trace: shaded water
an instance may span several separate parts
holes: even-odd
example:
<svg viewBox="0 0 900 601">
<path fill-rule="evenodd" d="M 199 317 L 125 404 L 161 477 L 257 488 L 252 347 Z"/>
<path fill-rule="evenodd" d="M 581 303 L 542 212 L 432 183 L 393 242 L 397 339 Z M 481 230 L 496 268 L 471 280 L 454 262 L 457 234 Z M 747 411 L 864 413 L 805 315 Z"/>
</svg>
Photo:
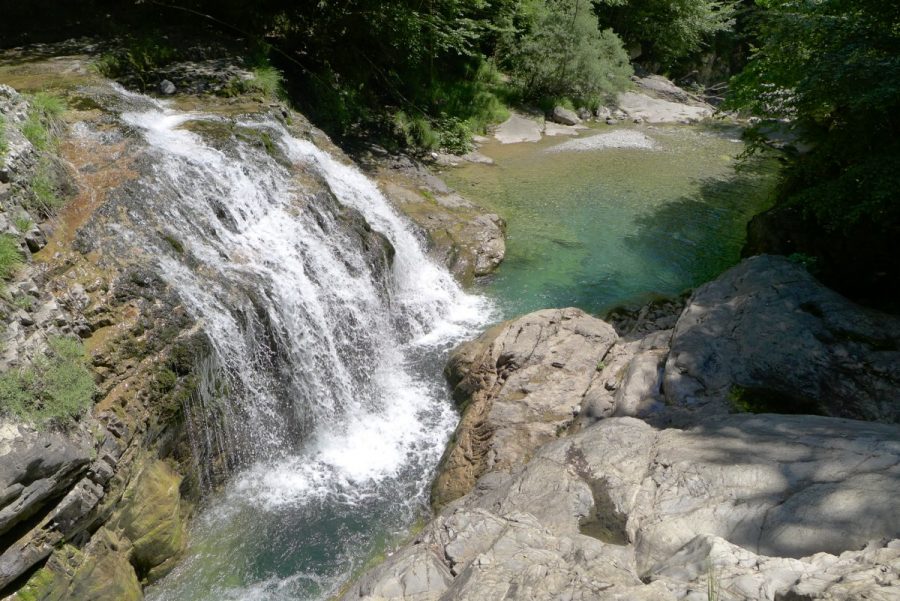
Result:
<svg viewBox="0 0 900 601">
<path fill-rule="evenodd" d="M 736 172 L 736 158 L 744 148 L 736 129 L 717 127 L 652 126 L 605 128 L 587 133 L 577 140 L 547 138 L 536 144 L 488 144 L 481 150 L 496 161 L 497 165 L 467 165 L 442 174 L 451 185 L 473 201 L 501 215 L 507 222 L 507 257 L 496 274 L 482 284 L 482 291 L 498 300 L 505 315 L 512 316 L 544 308 L 576 306 L 597 314 L 621 302 L 637 301 L 651 293 L 676 294 L 712 278 L 738 261 L 748 219 L 767 207 L 774 180 L 770 163 L 753 163 Z M 594 136 L 612 133 L 633 143 L 654 148 L 601 148 Z"/>
</svg>

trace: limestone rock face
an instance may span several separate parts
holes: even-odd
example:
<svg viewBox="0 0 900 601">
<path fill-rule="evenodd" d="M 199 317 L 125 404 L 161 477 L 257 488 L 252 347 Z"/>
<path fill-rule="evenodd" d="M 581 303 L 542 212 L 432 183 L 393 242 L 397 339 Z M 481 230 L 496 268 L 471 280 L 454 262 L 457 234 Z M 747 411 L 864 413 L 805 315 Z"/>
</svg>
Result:
<svg viewBox="0 0 900 601">
<path fill-rule="evenodd" d="M 447 371 L 457 399 L 466 405 L 455 439 L 444 458 L 441 471 L 433 490 L 435 503 L 443 504 L 468 492 L 482 474 L 490 470 L 504 470 L 527 460 L 539 446 L 555 438 L 575 417 L 600 360 L 618 337 L 611 326 L 576 309 L 539 311 L 492 328 L 476 340 L 462 345 L 451 356 Z"/>
<path fill-rule="evenodd" d="M 578 434 L 545 444 L 523 468 L 486 474 L 471 493 L 449 504 L 417 538 L 353 586 L 342 599 L 483 600 L 509 598 L 540 599 L 707 599 L 706 582 L 711 574 L 730 599 L 894 599 L 900 592 L 900 544 L 898 527 L 900 434 L 893 426 L 813 416 L 738 415 L 711 421 L 692 430 L 658 430 L 634 418 L 608 418 Z"/>
<path fill-rule="evenodd" d="M 725 413 L 733 403 L 763 403 L 762 409 L 790 412 L 813 412 L 836 416 L 900 423 L 900 319 L 865 310 L 817 282 L 802 266 L 781 257 L 761 256 L 751 258 L 695 291 L 677 323 L 665 369 L 665 397 L 668 402 L 678 407 L 710 413 Z"/>
</svg>

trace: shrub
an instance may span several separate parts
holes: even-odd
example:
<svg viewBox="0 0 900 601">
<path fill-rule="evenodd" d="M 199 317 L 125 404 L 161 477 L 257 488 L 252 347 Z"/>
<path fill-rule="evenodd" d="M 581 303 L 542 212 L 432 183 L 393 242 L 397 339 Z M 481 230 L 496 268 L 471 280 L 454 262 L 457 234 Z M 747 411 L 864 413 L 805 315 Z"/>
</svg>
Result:
<svg viewBox="0 0 900 601">
<path fill-rule="evenodd" d="M 67 422 L 83 413 L 91 406 L 96 390 L 93 378 L 87 367 L 83 347 L 79 341 L 63 337 L 53 337 L 48 342 L 48 354 L 35 359 L 30 365 L 0 375 L 0 405 L 4 411 L 42 427 L 48 426 L 64 426 Z"/>
</svg>

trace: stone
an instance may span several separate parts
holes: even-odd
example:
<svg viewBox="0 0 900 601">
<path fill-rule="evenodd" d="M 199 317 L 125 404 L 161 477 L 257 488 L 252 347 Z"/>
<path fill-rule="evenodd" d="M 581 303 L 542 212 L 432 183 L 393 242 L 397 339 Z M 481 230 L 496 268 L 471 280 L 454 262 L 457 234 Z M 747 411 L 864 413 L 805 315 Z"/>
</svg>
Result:
<svg viewBox="0 0 900 601">
<path fill-rule="evenodd" d="M 559 124 L 572 126 L 580 124 L 582 120 L 581 119 L 576 112 L 565 108 L 561 106 L 555 106 L 552 111 L 549 117 L 551 120 Z"/>
<path fill-rule="evenodd" d="M 77 445 L 59 434 L 43 433 L 25 433 L 12 442 L 0 461 L 0 534 L 7 532 L 17 524 L 33 516 L 51 499 L 65 493 L 87 468 L 89 457 L 87 450 Z"/>
<path fill-rule="evenodd" d="M 134 562 L 140 573 L 150 581 L 156 580 L 172 568 L 185 547 L 187 538 L 179 489 L 182 478 L 167 463 L 157 460 L 148 460 L 144 467 L 135 474 L 125 491 L 122 501 L 122 510 L 111 520 L 133 544 Z"/>
<path fill-rule="evenodd" d="M 81 599 L 95 601 L 140 601 L 144 598 L 141 585 L 133 568 L 129 561 L 131 551 L 128 541 L 106 528 L 102 528 L 92 538 L 85 551 L 85 560 L 75 573 L 68 591 L 67 599 Z"/>
<path fill-rule="evenodd" d="M 799 413 L 815 413 L 900 424 L 900 319 L 864 309 L 818 283 L 804 267 L 785 258 L 765 255 L 749 259 L 694 292 L 676 325 L 665 369 L 664 390 L 667 403 L 695 414 L 725 413 L 736 408 Z"/>
<path fill-rule="evenodd" d="M 165 79 L 160 82 L 158 89 L 159 93 L 165 95 L 173 95 L 176 91 L 176 87 L 174 83 L 167 79 Z"/>
<path fill-rule="evenodd" d="M 494 137 L 503 144 L 530 142 L 536 142 L 541 140 L 543 127 L 541 123 L 517 113 L 513 113 L 507 120 L 494 129 Z"/>
<path fill-rule="evenodd" d="M 715 110 L 710 106 L 696 106 L 655 98 L 643 93 L 629 91 L 618 94 L 617 103 L 623 114 L 623 118 L 640 119 L 644 122 L 653 124 L 664 123 L 695 123 L 712 116 Z"/>
<path fill-rule="evenodd" d="M 579 433 L 547 443 L 522 465 L 485 474 L 472 491 L 450 503 L 410 542 L 352 586 L 341 599 L 438 599 L 446 601 L 503 599 L 590 599 L 706 601 L 709 576 L 725 598 L 741 601 L 815 599 L 895 599 L 900 591 L 900 529 L 895 517 L 900 509 L 900 434 L 894 426 L 815 416 L 745 415 L 713 419 L 691 430 L 657 429 L 632 417 L 607 419 Z"/>
<path fill-rule="evenodd" d="M 40 228 L 35 225 L 26 232 L 24 239 L 27 246 L 30 252 L 35 253 L 39 251 L 46 246 L 47 242 L 46 236 Z"/>
<path fill-rule="evenodd" d="M 447 370 L 448 377 L 454 387 L 454 396 L 465 408 L 452 445 L 446 454 L 433 489 L 433 501 L 439 505 L 465 494 L 485 471 L 508 468 L 527 459 L 540 445 L 554 438 L 573 421 L 599 362 L 618 337 L 611 326 L 576 309 L 539 311 L 496 326 L 474 341 L 462 345 L 452 353 Z"/>
</svg>

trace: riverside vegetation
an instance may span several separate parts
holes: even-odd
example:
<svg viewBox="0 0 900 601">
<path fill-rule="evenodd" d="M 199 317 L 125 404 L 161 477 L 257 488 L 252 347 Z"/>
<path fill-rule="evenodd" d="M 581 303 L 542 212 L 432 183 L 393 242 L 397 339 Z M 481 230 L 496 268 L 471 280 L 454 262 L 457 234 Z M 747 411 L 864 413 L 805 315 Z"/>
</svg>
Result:
<svg viewBox="0 0 900 601">
<path fill-rule="evenodd" d="M 897 530 L 900 331 L 896 317 L 896 263 L 900 17 L 888 0 L 476 0 L 333 1 L 90 0 L 4 6 L 0 32 L 0 466 L 0 597 L 26 601 L 312 598 L 424 600 L 531 598 L 694 600 L 892 599 L 900 593 L 900 544 Z M 422 162 L 478 160 L 478 170 L 502 169 L 472 151 L 499 122 L 544 114 L 567 133 L 602 114 L 618 129 L 603 144 L 639 140 L 645 150 L 665 135 L 699 136 L 699 129 L 626 129 L 620 99 L 648 92 L 692 115 L 712 115 L 714 102 L 743 128 L 750 149 L 743 165 L 779 164 L 771 209 L 751 220 L 745 253 L 790 254 L 751 258 L 691 292 L 613 311 L 603 321 L 580 310 L 609 306 L 607 297 L 577 298 L 579 307 L 545 309 L 496 324 L 496 305 L 459 288 L 489 276 L 505 257 L 504 215 L 487 212 L 447 187 Z M 743 198 L 728 214 L 732 226 L 765 204 Z M 712 256 L 703 279 L 737 259 Z M 439 373 L 445 368 L 461 418 L 453 410 Z M 538 297 L 508 303 L 530 310 Z"/>
</svg>

